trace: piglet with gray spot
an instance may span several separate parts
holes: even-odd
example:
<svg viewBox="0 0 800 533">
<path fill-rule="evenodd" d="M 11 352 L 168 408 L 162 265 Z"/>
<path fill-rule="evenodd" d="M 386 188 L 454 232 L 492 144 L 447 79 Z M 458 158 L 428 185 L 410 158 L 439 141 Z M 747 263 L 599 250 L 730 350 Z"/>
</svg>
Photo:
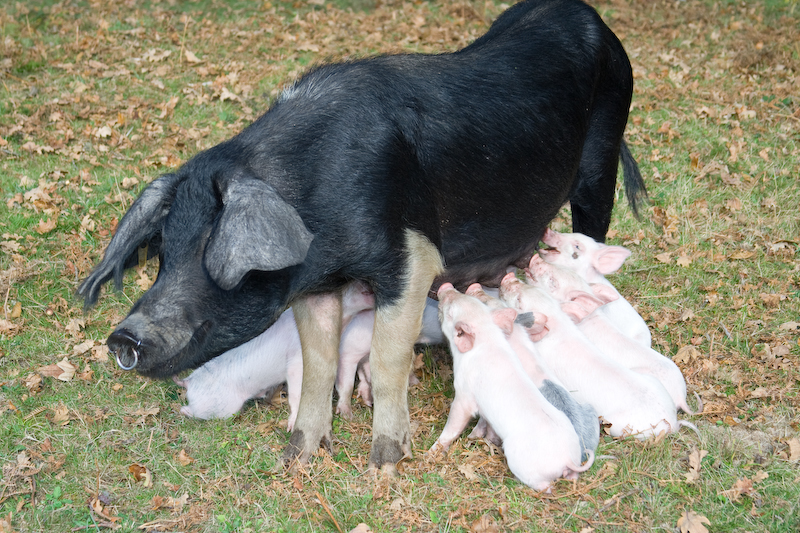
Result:
<svg viewBox="0 0 800 533">
<path fill-rule="evenodd" d="M 561 477 L 574 478 L 591 466 L 595 456 L 591 450 L 585 450 L 590 460 L 581 467 L 581 445 L 572 424 L 565 414 L 549 403 L 526 374 L 507 339 L 513 327 L 517 312 L 510 308 L 491 309 L 476 298 L 458 292 L 447 282 L 440 287 L 438 293 L 444 334 L 448 338 L 453 359 L 455 395 L 446 424 L 441 435 L 431 449 L 434 454 L 441 448 L 446 450 L 459 435 L 472 417 L 478 415 L 484 418 L 502 440 L 504 453 L 510 470 L 520 481 L 537 490 L 549 490 L 553 481 Z"/>
<path fill-rule="evenodd" d="M 580 440 L 583 451 L 581 461 L 589 460 L 586 450 L 594 451 L 598 447 L 600 426 L 596 410 L 589 404 L 579 404 L 569 393 L 546 365 L 531 338 L 541 339 L 548 331 L 545 325 L 546 317 L 539 313 L 524 313 L 517 316 L 510 334 L 507 338 L 524 370 L 548 402 L 561 411 L 569 418 Z M 473 284 L 467 289 L 466 294 L 475 297 L 492 309 L 498 309 L 508 307 L 502 301 L 489 295 L 480 284 Z M 494 442 L 494 432 L 482 418 L 471 433 L 469 438 L 478 438 L 485 437 Z"/>
</svg>

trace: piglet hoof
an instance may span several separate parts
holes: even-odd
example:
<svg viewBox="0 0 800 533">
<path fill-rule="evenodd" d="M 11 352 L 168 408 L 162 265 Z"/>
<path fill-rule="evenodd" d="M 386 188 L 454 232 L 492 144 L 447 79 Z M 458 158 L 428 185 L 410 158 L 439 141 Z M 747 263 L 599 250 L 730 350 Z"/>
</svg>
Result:
<svg viewBox="0 0 800 533">
<path fill-rule="evenodd" d="M 184 379 L 179 379 L 176 374 L 171 377 L 175 384 L 183 388 L 187 388 L 186 380 Z"/>
<path fill-rule="evenodd" d="M 423 460 L 427 462 L 435 462 L 439 458 L 447 454 L 448 446 L 446 446 L 437 440 L 431 447 L 423 456 Z"/>
<path fill-rule="evenodd" d="M 337 405 L 335 412 L 341 417 L 347 420 L 353 420 L 353 413 L 350 406 L 346 404 Z"/>
<path fill-rule="evenodd" d="M 180 412 L 183 415 L 187 417 L 193 418 L 194 416 L 190 407 L 190 406 L 186 405 L 186 406 L 181 407 Z"/>
</svg>

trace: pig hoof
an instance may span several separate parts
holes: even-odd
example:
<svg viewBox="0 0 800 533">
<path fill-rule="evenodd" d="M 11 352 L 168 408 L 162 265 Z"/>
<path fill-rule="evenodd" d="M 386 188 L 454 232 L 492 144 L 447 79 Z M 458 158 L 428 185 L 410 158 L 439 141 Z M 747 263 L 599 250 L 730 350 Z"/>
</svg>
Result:
<svg viewBox="0 0 800 533">
<path fill-rule="evenodd" d="M 374 465 L 369 466 L 370 473 L 373 477 L 380 478 L 386 478 L 393 479 L 399 477 L 399 473 L 397 468 L 395 464 L 384 464 L 379 468 Z"/>
<path fill-rule="evenodd" d="M 305 451 L 304 434 L 302 430 L 298 430 L 291 433 L 290 441 L 284 450 L 282 457 L 282 461 L 286 467 L 291 467 L 294 463 L 307 464 L 308 462 L 309 454 Z"/>
<path fill-rule="evenodd" d="M 189 417 L 194 417 L 190 407 L 188 405 L 186 406 L 181 407 L 180 412 L 183 415 Z"/>
<path fill-rule="evenodd" d="M 376 436 L 373 441 L 369 462 L 370 468 L 381 469 L 387 465 L 391 465 L 392 467 L 405 458 L 411 458 L 411 452 L 407 433 L 402 443 L 388 436 L 382 435 Z"/>
<path fill-rule="evenodd" d="M 343 418 L 349 420 L 353 420 L 353 415 L 352 411 L 350 407 L 345 405 L 337 406 L 336 410 L 336 414 L 337 414 Z"/>
<path fill-rule="evenodd" d="M 290 468 L 297 464 L 302 465 L 308 464 L 311 456 L 321 444 L 330 452 L 332 451 L 331 436 L 329 435 L 316 439 L 306 439 L 304 432 L 301 430 L 294 430 L 290 438 L 290 441 L 285 448 L 282 456 L 282 460 L 285 467 Z M 316 445 L 311 444 L 312 440 Z"/>
</svg>

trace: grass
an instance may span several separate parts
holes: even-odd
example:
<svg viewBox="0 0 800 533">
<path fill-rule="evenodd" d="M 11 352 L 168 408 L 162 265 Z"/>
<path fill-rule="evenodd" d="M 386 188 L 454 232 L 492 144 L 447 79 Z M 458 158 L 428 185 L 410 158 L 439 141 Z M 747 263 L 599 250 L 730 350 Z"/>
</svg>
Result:
<svg viewBox="0 0 800 533">
<path fill-rule="evenodd" d="M 800 101 L 797 89 L 800 55 L 795 38 L 800 11 L 796 1 L 735 2 L 703 0 L 646 3 L 611 0 L 593 4 L 624 43 L 633 63 L 636 85 L 627 138 L 645 176 L 652 203 L 636 221 L 619 193 L 609 242 L 626 245 L 634 254 L 613 282 L 649 322 L 657 349 L 677 360 L 690 387 L 704 398 L 706 412 L 690 419 L 700 427 L 700 440 L 691 431 L 647 444 L 604 437 L 597 453 L 616 457 L 599 462 L 575 484 L 560 480 L 551 495 L 538 494 L 515 481 L 497 452 L 481 442 L 457 441 L 449 455 L 432 462 L 421 456 L 442 430 L 453 393 L 446 349 L 427 349 L 418 385 L 410 393 L 416 459 L 403 463 L 397 480 L 375 479 L 366 472 L 372 412 L 357 405 L 353 421 L 334 419 L 337 453 L 316 457 L 306 474 L 288 475 L 277 466 L 286 440 L 287 401 L 252 403 L 232 420 L 205 422 L 182 418 L 179 387 L 120 371 L 101 351 L 103 340 L 142 293 L 137 273 L 128 274 L 122 293 L 108 291 L 87 315 L 72 294 L 99 257 L 119 218 L 145 184 L 203 149 L 232 136 L 266 108 L 283 86 L 314 63 L 381 52 L 453 50 L 478 37 L 504 5 L 492 3 L 312 3 L 161 0 L 132 6 L 110 2 L 27 2 L 0 6 L 0 195 L 0 325 L 0 531 L 56 531 L 114 529 L 121 531 L 327 531 L 367 523 L 376 531 L 674 531 L 682 514 L 691 511 L 708 518 L 710 531 L 796 531 L 800 525 L 800 474 L 788 443 L 798 438 L 798 332 L 789 325 L 800 320 L 800 188 Z M 42 369 L 65 359 L 77 369 L 71 381 L 61 381 Z M 131 465 L 147 467 L 153 484 L 135 480 Z M 697 477 L 689 481 L 691 455 L 703 452 Z M 569 211 L 564 211 L 553 227 L 569 228 Z M 95 351 L 74 352 L 85 340 L 95 340 Z M 157 267 L 151 263 L 144 272 L 153 280 Z"/>
</svg>

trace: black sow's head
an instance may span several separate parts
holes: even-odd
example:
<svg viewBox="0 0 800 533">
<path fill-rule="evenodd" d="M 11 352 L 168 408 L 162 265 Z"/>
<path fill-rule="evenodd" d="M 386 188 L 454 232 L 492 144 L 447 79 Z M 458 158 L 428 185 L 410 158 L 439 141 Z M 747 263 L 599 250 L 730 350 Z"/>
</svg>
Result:
<svg viewBox="0 0 800 533">
<path fill-rule="evenodd" d="M 175 174 L 164 175 L 147 187 L 123 218 L 100 263 L 79 287 L 78 293 L 89 307 L 96 302 L 102 285 L 113 277 L 117 288 L 121 288 L 123 272 L 137 263 L 138 251 L 146 243 L 150 254 L 160 256 L 159 274 L 153 286 L 142 296 L 108 339 L 108 345 L 122 369 L 134 369 L 151 377 L 165 377 L 199 365 L 257 335 L 272 323 L 288 302 L 291 269 L 304 261 L 313 237 L 294 208 L 285 202 L 273 187 L 242 172 L 228 171 L 224 177 L 202 179 L 183 170 Z"/>
</svg>

